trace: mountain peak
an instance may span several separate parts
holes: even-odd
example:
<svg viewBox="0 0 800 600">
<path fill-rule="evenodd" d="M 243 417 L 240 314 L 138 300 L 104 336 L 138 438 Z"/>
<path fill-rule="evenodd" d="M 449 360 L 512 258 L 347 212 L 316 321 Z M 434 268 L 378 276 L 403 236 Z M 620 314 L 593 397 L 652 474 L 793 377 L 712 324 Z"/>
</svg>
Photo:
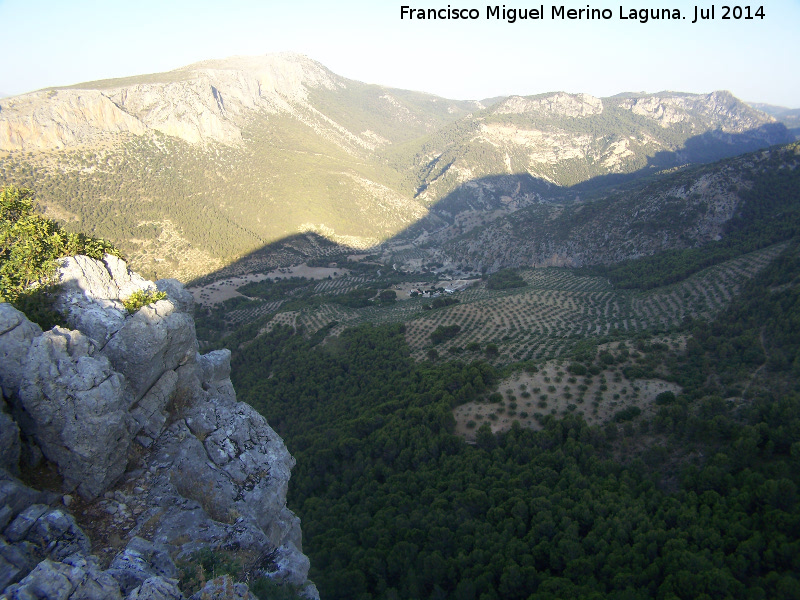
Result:
<svg viewBox="0 0 800 600">
<path fill-rule="evenodd" d="M 241 141 L 241 127 L 254 109 L 270 113 L 294 113 L 297 106 L 306 104 L 308 90 L 316 88 L 333 89 L 345 86 L 344 81 L 313 60 L 293 52 L 259 56 L 241 56 L 199 62 L 169 72 L 92 82 L 27 94 L 2 103 L 4 127 L 0 137 L 0 150 L 62 148 L 88 142 L 109 131 L 142 134 L 148 130 L 153 130 L 194 143 L 213 141 L 234 145 Z"/>
<path fill-rule="evenodd" d="M 556 92 L 526 97 L 512 96 L 495 106 L 492 112 L 499 114 L 523 114 L 543 116 L 547 115 L 575 117 L 589 116 L 601 113 L 603 109 L 602 101 L 598 98 L 585 93 L 573 94 L 562 92 Z"/>
</svg>

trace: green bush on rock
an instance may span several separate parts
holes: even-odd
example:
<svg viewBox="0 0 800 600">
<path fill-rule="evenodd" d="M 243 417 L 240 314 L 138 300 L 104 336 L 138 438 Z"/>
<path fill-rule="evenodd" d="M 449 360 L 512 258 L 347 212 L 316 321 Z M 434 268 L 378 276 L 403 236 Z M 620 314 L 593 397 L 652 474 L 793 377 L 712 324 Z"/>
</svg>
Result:
<svg viewBox="0 0 800 600">
<path fill-rule="evenodd" d="M 137 290 L 127 298 L 122 300 L 123 305 L 130 315 L 138 311 L 142 307 L 167 298 L 166 292 L 161 291 L 141 290 Z"/>
<path fill-rule="evenodd" d="M 119 251 L 110 243 L 101 239 L 64 231 L 58 223 L 37 213 L 34 208 L 33 191 L 11 186 L 0 189 L 0 300 L 11 303 L 43 327 L 48 328 L 60 320 L 52 308 L 55 285 L 56 259 L 81 253 L 100 260 L 106 253 L 120 256 Z"/>
</svg>

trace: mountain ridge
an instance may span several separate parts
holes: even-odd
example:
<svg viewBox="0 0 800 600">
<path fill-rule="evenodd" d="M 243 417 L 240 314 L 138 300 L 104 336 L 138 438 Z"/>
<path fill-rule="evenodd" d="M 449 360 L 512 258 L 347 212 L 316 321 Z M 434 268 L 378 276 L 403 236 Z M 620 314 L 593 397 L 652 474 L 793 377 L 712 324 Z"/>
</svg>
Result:
<svg viewBox="0 0 800 600">
<path fill-rule="evenodd" d="M 448 240 L 499 216 L 554 199 L 573 186 L 598 187 L 689 163 L 708 162 L 793 139 L 783 124 L 735 99 L 730 93 L 638 95 L 629 93 L 610 99 L 562 92 L 496 98 L 494 104 L 453 100 L 349 80 L 302 55 L 282 54 L 204 61 L 168 72 L 54 88 L 0 101 L 0 176 L 8 183 L 37 189 L 42 206 L 51 216 L 69 215 L 67 226 L 118 240 L 136 268 L 151 276 L 164 271 L 186 280 L 215 270 L 255 250 L 298 233 L 313 231 L 357 249 L 373 248 L 405 232 L 404 240 L 444 229 Z"/>
</svg>

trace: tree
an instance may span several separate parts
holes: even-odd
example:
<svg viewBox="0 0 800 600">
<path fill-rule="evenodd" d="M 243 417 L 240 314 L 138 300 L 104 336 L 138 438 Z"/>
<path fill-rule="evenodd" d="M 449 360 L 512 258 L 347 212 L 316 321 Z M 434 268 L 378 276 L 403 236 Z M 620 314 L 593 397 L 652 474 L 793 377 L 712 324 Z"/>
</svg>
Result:
<svg viewBox="0 0 800 600">
<path fill-rule="evenodd" d="M 108 242 L 81 234 L 67 233 L 54 221 L 37 214 L 34 208 L 34 196 L 32 190 L 13 187 L 0 189 L 0 301 L 10 302 L 44 327 L 49 328 L 59 320 L 50 307 L 56 269 L 56 259 L 77 254 L 84 254 L 100 260 L 106 252 L 119 256 L 119 252 Z"/>
</svg>

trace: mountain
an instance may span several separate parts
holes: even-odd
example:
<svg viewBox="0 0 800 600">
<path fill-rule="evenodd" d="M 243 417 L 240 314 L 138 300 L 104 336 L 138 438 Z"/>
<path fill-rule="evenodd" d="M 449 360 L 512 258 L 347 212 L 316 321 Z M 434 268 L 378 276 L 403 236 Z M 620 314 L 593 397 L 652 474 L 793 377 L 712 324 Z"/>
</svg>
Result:
<svg viewBox="0 0 800 600">
<path fill-rule="evenodd" d="M 348 248 L 369 249 L 402 233 L 409 239 L 443 230 L 439 237 L 454 237 L 496 217 L 552 199 L 569 186 L 596 187 L 691 162 L 706 162 L 793 139 L 783 125 L 722 91 L 704 95 L 666 93 L 598 99 L 585 94 L 552 93 L 529 97 L 511 96 L 483 102 L 452 101 L 423 93 L 392 89 L 345 79 L 302 55 L 282 54 L 200 62 L 174 71 L 44 90 L 0 101 L 0 177 L 5 182 L 34 188 L 45 211 L 70 227 L 117 240 L 135 267 L 150 275 L 168 273 L 187 280 L 213 271 L 259 248 L 310 231 Z"/>
<path fill-rule="evenodd" d="M 796 139 L 800 139 L 800 109 L 795 109 L 779 106 L 761 103 L 750 103 L 750 106 L 765 113 L 770 115 L 786 126 L 794 135 Z"/>
<path fill-rule="evenodd" d="M 669 250 L 695 248 L 715 241 L 728 240 L 733 233 L 753 224 L 747 215 L 769 216 L 773 222 L 761 225 L 777 233 L 794 213 L 790 194 L 775 205 L 770 204 L 775 189 L 798 191 L 800 183 L 794 173 L 800 163 L 800 145 L 791 144 L 706 165 L 682 168 L 643 179 L 597 190 L 589 190 L 548 203 L 540 203 L 520 209 L 450 240 L 441 240 L 440 251 L 452 263 L 475 269 L 530 266 L 578 266 L 616 263 Z M 791 232 L 784 232 L 784 239 L 792 236 Z"/>
<path fill-rule="evenodd" d="M 12 597 L 40 594 L 61 575 L 122 590 L 102 597 L 146 598 L 145 583 L 171 595 L 216 596 L 201 584 L 221 572 L 283 571 L 303 586 L 310 574 L 324 598 L 790 598 L 799 597 L 800 308 L 800 144 L 787 142 L 787 128 L 722 91 L 704 95 L 627 93 L 608 99 L 561 93 L 462 104 L 340 79 L 300 56 L 206 62 L 175 72 L 42 92 L 38 100 L 0 102 L 4 131 L 47 132 L 61 147 L 14 148 L 2 156 L 3 178 L 38 189 L 49 214 L 123 240 L 134 261 L 186 277 L 214 270 L 189 290 L 201 303 L 190 317 L 191 300 L 178 282 L 135 279 L 117 259 L 67 259 L 66 294 L 55 304 L 71 327 L 43 332 L 0 303 L 3 394 L 14 416 L 0 403 L 2 461 L 37 460 L 31 438 L 55 464 L 36 478 L 75 487 L 103 509 L 72 521 L 60 505 L 87 501 L 34 491 L 9 477 L 0 481 L 3 528 L 0 577 L 26 575 Z M 103 243 L 48 229 L 35 219 L 3 231 L 6 240 L 33 231 L 46 251 L 78 244 L 101 252 Z M 18 284 L 36 244 L 12 244 L 20 252 L 2 256 L 4 278 Z M 169 296 L 130 315 L 119 305 L 136 288 Z M 291 459 L 272 432 L 279 434 L 297 459 L 287 506 L 283 504 Z M 84 285 L 86 273 L 111 274 L 116 284 Z M 96 534 L 102 561 L 93 557 L 88 539 Z M 124 465 L 113 447 L 134 448 Z M 19 218 L 20 203 L 6 203 L 7 216 Z M 295 521 L 289 509 L 304 522 L 302 550 Z"/>
<path fill-rule="evenodd" d="M 412 234 L 441 230 L 437 240 L 461 234 L 497 215 L 562 197 L 565 187 L 584 192 L 690 163 L 708 162 L 792 139 L 786 130 L 769 117 L 745 105 L 725 91 L 705 95 L 664 93 L 645 96 L 627 94 L 603 100 L 582 94 L 551 94 L 527 98 L 513 97 L 462 120 L 425 142 L 414 157 L 422 183 L 418 195 L 431 201 L 430 216 L 410 229 Z"/>
<path fill-rule="evenodd" d="M 45 90 L 0 103 L 0 148 L 9 151 L 2 162 L 3 180 L 35 186 L 49 213 L 77 227 L 84 223 L 97 233 L 120 240 L 135 264 L 155 270 L 165 255 L 175 261 L 165 266 L 184 278 L 211 270 L 241 253 L 300 230 L 322 230 L 356 245 L 372 245 L 426 212 L 410 195 L 400 193 L 399 175 L 374 158 L 375 148 L 415 138 L 463 115 L 477 104 L 444 100 L 427 94 L 394 90 L 345 80 L 307 58 L 292 54 L 205 62 L 167 73 L 84 84 L 70 88 Z"/>
</svg>

